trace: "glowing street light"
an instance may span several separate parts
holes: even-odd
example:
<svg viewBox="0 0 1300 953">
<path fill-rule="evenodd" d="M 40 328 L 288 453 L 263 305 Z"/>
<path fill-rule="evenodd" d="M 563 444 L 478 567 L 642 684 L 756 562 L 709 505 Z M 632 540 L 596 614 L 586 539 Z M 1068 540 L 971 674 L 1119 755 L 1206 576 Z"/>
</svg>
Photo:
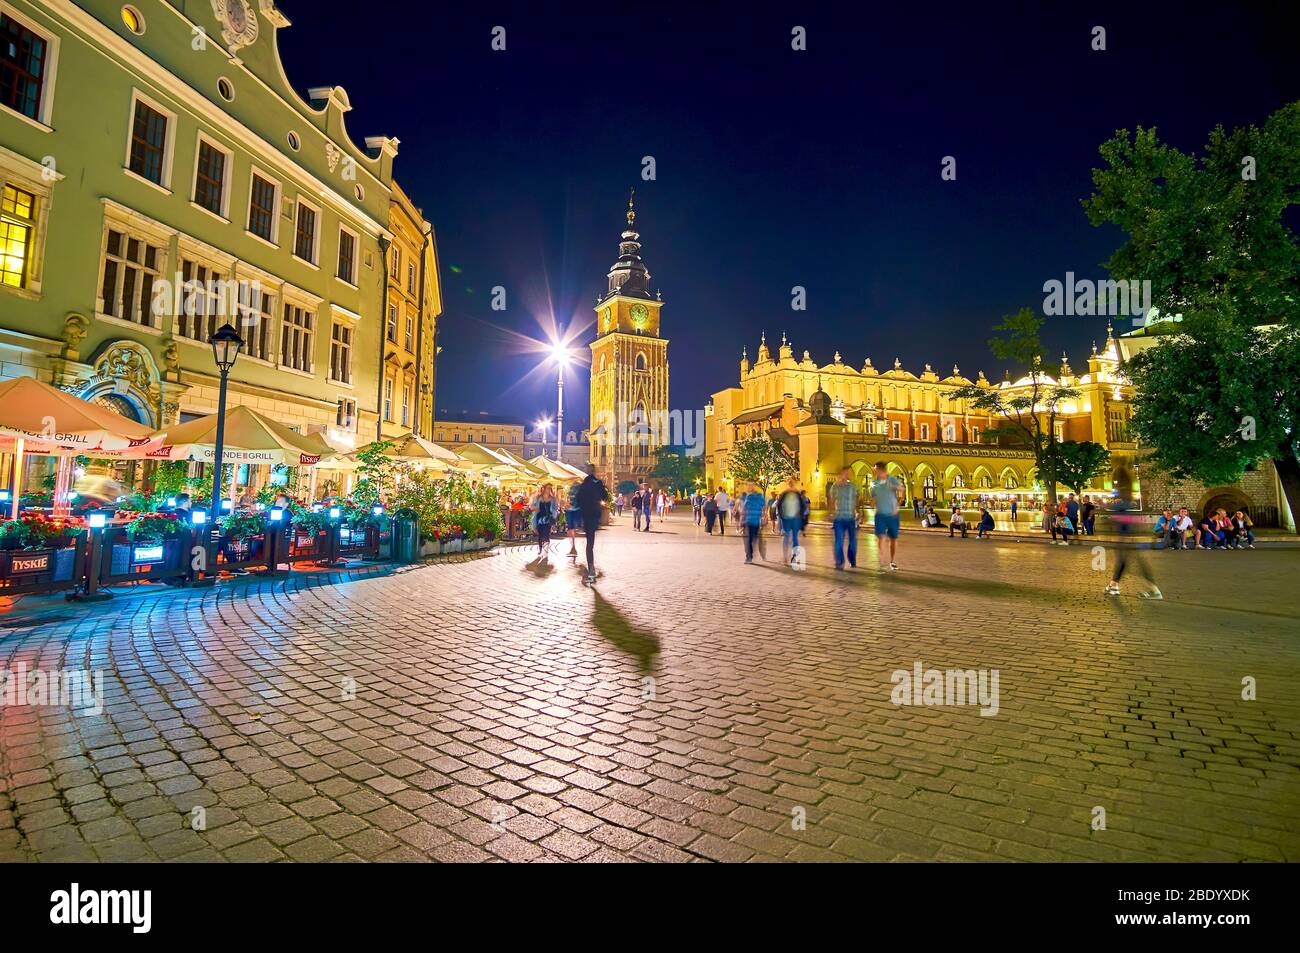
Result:
<svg viewBox="0 0 1300 953">
<path fill-rule="evenodd" d="M 551 355 L 557 366 L 557 406 L 556 429 L 556 461 L 560 460 L 562 456 L 563 421 L 564 417 L 563 404 L 564 371 L 569 362 L 570 358 L 568 347 L 563 342 L 553 342 L 551 349 Z"/>
</svg>

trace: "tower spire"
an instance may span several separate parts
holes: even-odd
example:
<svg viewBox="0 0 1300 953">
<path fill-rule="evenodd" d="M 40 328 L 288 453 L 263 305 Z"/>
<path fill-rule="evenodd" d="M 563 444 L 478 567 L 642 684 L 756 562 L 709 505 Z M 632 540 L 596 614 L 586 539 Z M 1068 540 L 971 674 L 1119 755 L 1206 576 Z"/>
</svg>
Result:
<svg viewBox="0 0 1300 953">
<path fill-rule="evenodd" d="M 626 215 L 626 226 L 620 237 L 618 258 L 608 273 L 608 286 L 605 298 L 618 294 L 650 300 L 662 300 L 656 295 L 652 294 L 649 288 L 650 274 L 641 257 L 640 236 L 635 227 L 635 208 L 634 203 L 635 189 L 630 189 Z"/>
</svg>

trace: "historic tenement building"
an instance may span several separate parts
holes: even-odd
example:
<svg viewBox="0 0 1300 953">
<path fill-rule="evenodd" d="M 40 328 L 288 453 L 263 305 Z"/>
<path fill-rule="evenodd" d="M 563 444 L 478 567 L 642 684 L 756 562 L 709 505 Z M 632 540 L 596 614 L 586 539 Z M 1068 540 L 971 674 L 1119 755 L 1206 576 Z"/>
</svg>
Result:
<svg viewBox="0 0 1300 953">
<path fill-rule="evenodd" d="M 392 237 L 388 252 L 387 294 L 384 320 L 382 380 L 379 403 L 382 417 L 382 438 L 394 437 L 409 432 L 432 438 L 436 324 L 442 306 L 432 227 L 397 183 L 393 183 L 390 220 Z"/>
<path fill-rule="evenodd" d="M 437 287 L 430 229 L 391 178 L 398 140 L 378 135 L 358 146 L 346 129 L 352 105 L 342 86 L 312 88 L 303 99 L 288 82 L 277 49 L 277 32 L 290 25 L 271 0 L 137 0 L 132 5 L 94 0 L 3 0 L 0 4 L 0 38 L 9 50 L 0 59 L 0 221 L 5 247 L 0 277 L 0 377 L 33 374 L 157 428 L 216 411 L 217 375 L 208 338 L 224 322 L 234 323 L 247 343 L 232 372 L 228 403 L 249 405 L 303 432 L 320 432 L 344 447 L 373 440 L 390 378 L 393 422 L 407 429 L 431 417 Z M 400 307 L 392 357 L 383 354 L 388 249 L 402 249 L 389 284 Z"/>
<path fill-rule="evenodd" d="M 596 302 L 597 337 L 591 345 L 589 459 L 612 491 L 622 481 L 643 479 L 656 464 L 655 450 L 667 439 L 661 422 L 667 419 L 669 387 L 668 339 L 661 336 L 661 294 L 650 290 L 650 274 L 640 256 L 640 235 L 635 229 L 635 209 L 630 198 L 626 215 L 627 225 L 621 236 L 618 259 L 609 272 L 607 290 Z"/>
<path fill-rule="evenodd" d="M 784 334 L 775 356 L 763 337 L 753 363 L 742 355 L 739 385 L 714 394 L 706 410 L 705 449 L 706 476 L 710 486 L 732 486 L 727 474 L 728 455 L 738 440 L 767 433 L 779 440 L 797 460 L 802 481 L 816 507 L 824 504 L 826 487 L 849 465 L 860 479 L 866 479 L 874 462 L 881 461 L 903 482 L 910 500 L 946 501 L 979 496 L 1027 501 L 1042 495 L 1032 453 L 1003 438 L 985 436 L 1000 420 L 951 395 L 960 387 L 1002 388 L 1010 394 L 1030 388 L 1029 377 L 992 383 L 980 372 L 972 382 L 955 367 L 943 378 L 927 364 L 919 375 L 903 368 L 898 360 L 882 371 L 868 357 L 860 368 L 845 363 L 838 351 L 830 363 L 818 365 L 805 350 L 799 359 Z M 1089 491 L 1109 494 L 1117 467 L 1132 464 L 1136 448 L 1127 430 L 1133 391 L 1120 375 L 1117 342 L 1109 335 L 1102 349 L 1094 348 L 1082 373 L 1077 373 L 1064 358 L 1055 373 L 1040 372 L 1040 381 L 1077 390 L 1081 396 L 1062 403 L 1057 420 L 1057 439 L 1099 442 L 1112 452 L 1112 472 L 1097 479 Z"/>
</svg>

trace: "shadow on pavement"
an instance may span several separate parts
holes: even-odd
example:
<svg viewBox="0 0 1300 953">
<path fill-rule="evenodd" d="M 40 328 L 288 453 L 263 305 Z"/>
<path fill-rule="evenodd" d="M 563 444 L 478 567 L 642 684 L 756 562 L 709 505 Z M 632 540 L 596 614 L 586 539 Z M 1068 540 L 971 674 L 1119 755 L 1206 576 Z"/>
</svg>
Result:
<svg viewBox="0 0 1300 953">
<path fill-rule="evenodd" d="M 593 623 L 600 635 L 621 651 L 635 658 L 640 671 L 647 672 L 653 668 L 654 659 L 660 649 L 659 641 L 655 633 L 637 627 L 611 603 L 594 590 Z"/>
<path fill-rule="evenodd" d="M 523 568 L 525 572 L 530 572 L 538 578 L 545 578 L 552 574 L 556 569 L 546 556 L 537 556 L 532 560 L 525 564 Z"/>
</svg>

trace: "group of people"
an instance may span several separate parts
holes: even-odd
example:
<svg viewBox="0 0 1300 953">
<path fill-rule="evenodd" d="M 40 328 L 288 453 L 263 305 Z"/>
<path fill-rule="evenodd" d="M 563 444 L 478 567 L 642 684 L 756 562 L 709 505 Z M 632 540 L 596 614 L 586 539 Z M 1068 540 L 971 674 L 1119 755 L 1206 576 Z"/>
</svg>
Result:
<svg viewBox="0 0 1300 953">
<path fill-rule="evenodd" d="M 766 560 L 762 539 L 762 526 L 767 522 L 781 533 L 783 561 L 794 568 L 801 567 L 799 535 L 807 529 L 811 507 L 808 496 L 792 477 L 783 488 L 766 498 L 753 481 L 746 482 L 744 492 L 733 502 L 722 489 L 711 497 L 704 496 L 698 506 L 710 532 L 718 513 L 733 513 L 744 528 L 745 563 L 752 563 L 756 551 Z M 861 494 L 850 467 L 844 467 L 827 492 L 827 501 L 833 529 L 835 569 L 856 568 Z M 901 482 L 887 472 L 884 462 L 876 464 L 869 489 L 874 501 L 874 530 L 880 552 L 880 564 L 897 571 L 897 546 L 900 530 L 900 509 L 904 494 Z"/>
<path fill-rule="evenodd" d="M 578 532 L 584 532 L 586 543 L 587 583 L 594 583 L 597 578 L 595 566 L 595 539 L 602 522 L 603 511 L 610 497 L 604 483 L 595 476 L 595 468 L 589 465 L 587 477 L 570 485 L 564 517 L 565 527 L 570 544 L 569 558 L 577 558 L 576 537 Z M 531 520 L 540 560 L 548 557 L 552 533 L 560 515 L 559 501 L 554 485 L 544 482 L 530 502 Z"/>
<path fill-rule="evenodd" d="M 967 538 L 971 524 L 966 519 L 958 503 L 954 502 L 948 525 L 944 524 L 932 506 L 925 507 L 921 520 L 923 526 L 929 528 L 948 528 L 951 539 L 959 532 L 962 538 Z M 995 526 L 994 518 L 986 505 L 980 505 L 980 517 L 976 525 L 977 538 L 983 540 L 991 539 Z"/>
<path fill-rule="evenodd" d="M 1245 511 L 1238 509 L 1230 517 L 1222 507 L 1206 514 L 1198 521 L 1193 521 L 1187 507 L 1181 507 L 1176 516 L 1171 509 L 1165 509 L 1154 525 L 1153 534 L 1165 549 L 1254 549 L 1255 535 L 1252 521 Z"/>
<path fill-rule="evenodd" d="M 655 490 L 644 482 L 631 494 L 618 494 L 614 502 L 616 515 L 621 517 L 624 507 L 630 508 L 633 514 L 633 530 L 649 532 L 653 516 L 658 516 L 660 523 L 670 514 L 674 500 L 672 494 L 661 489 Z"/>
</svg>

